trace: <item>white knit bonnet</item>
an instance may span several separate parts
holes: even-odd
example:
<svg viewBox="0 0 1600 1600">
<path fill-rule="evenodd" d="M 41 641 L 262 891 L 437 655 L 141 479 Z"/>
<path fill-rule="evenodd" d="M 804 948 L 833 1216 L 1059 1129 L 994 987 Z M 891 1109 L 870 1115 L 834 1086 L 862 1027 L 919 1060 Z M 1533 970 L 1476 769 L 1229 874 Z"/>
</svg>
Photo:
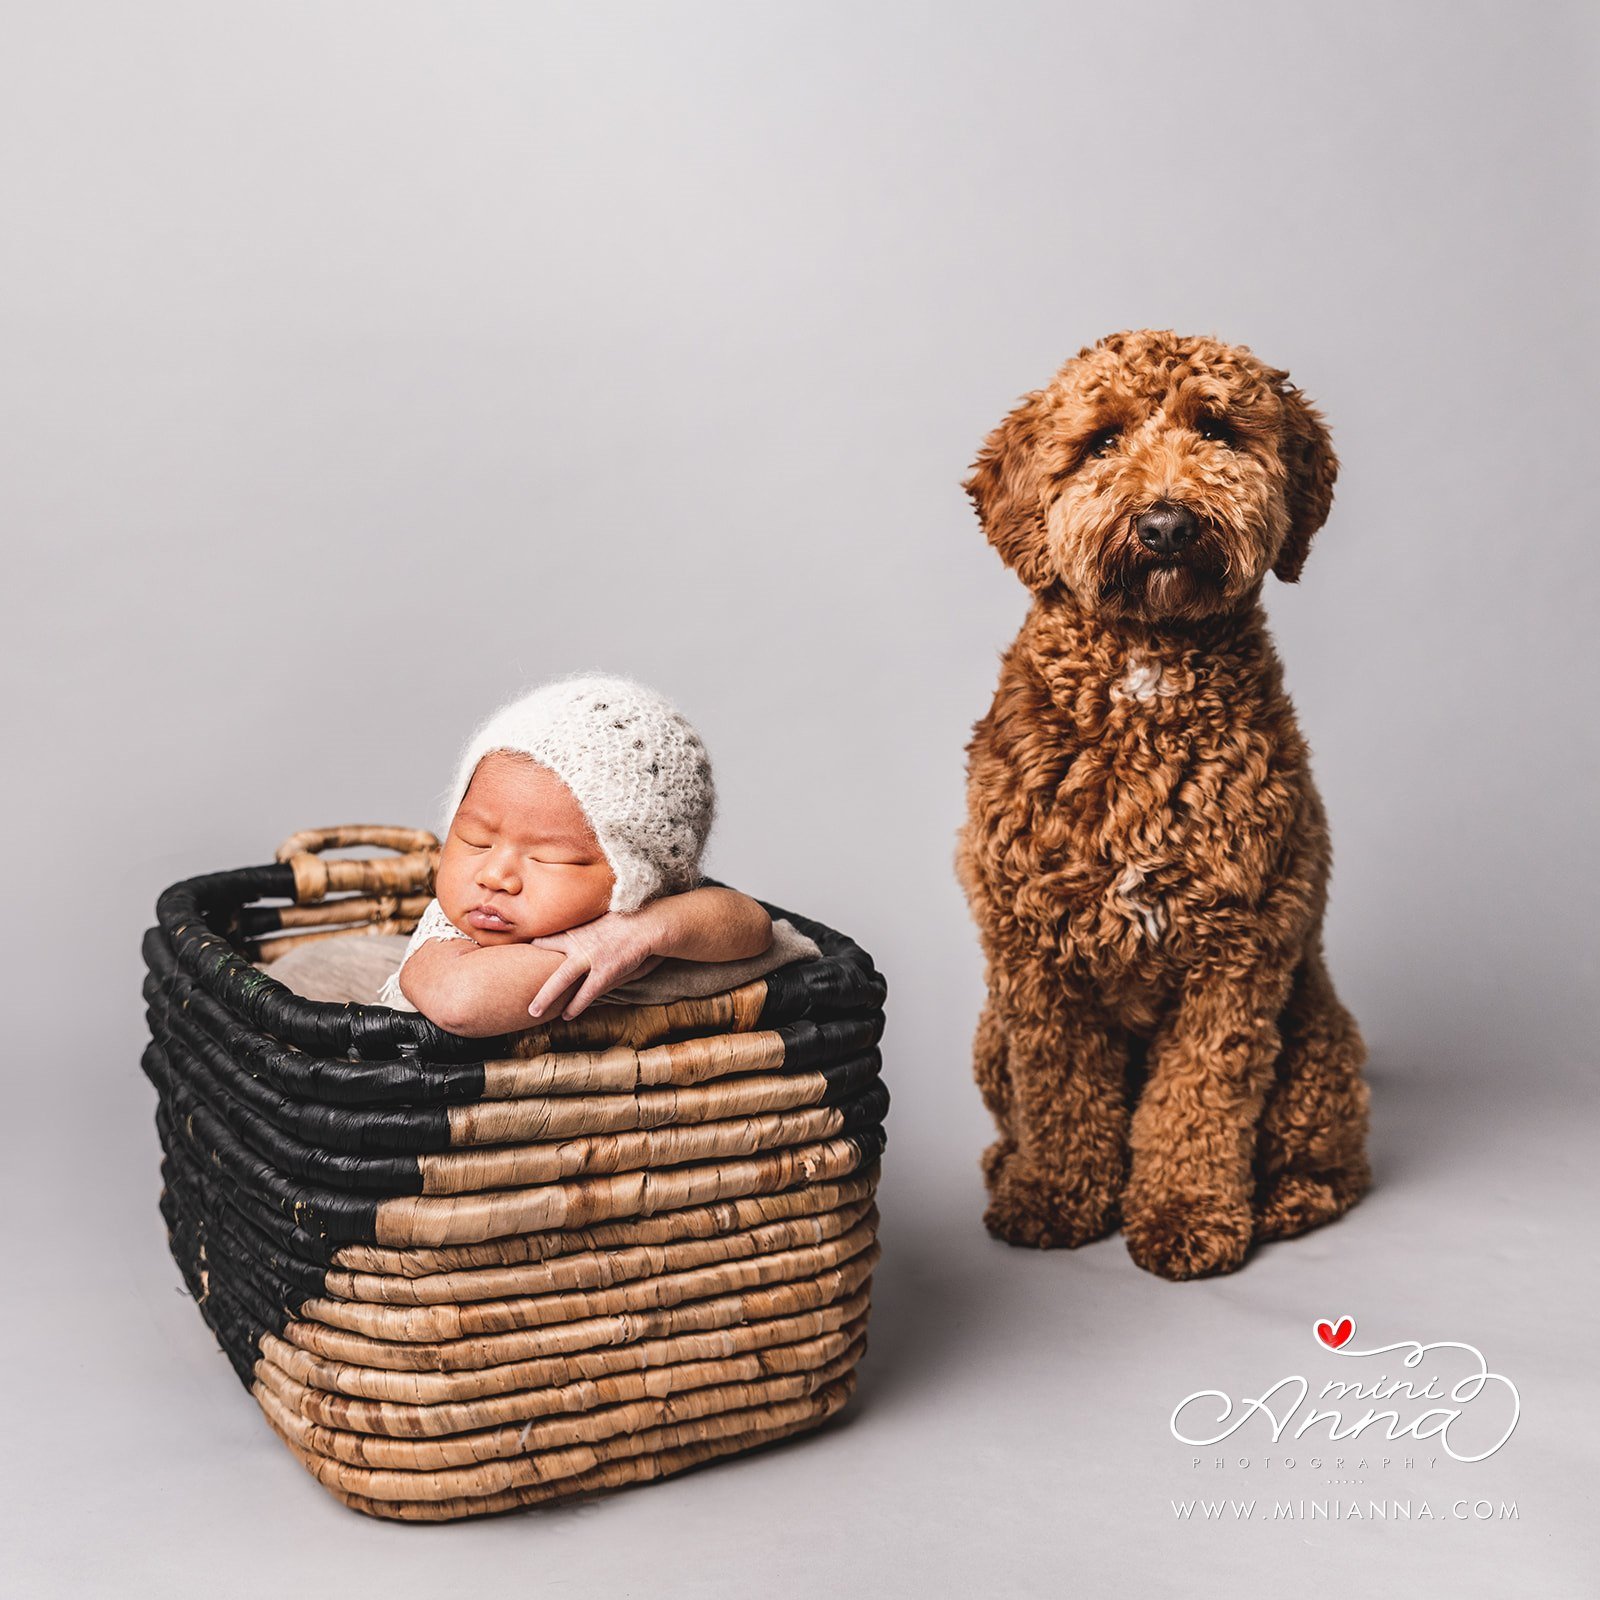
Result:
<svg viewBox="0 0 1600 1600">
<path fill-rule="evenodd" d="M 549 682 L 500 707 L 481 724 L 464 749 L 443 821 L 446 834 L 482 757 L 501 750 L 525 754 L 563 779 L 583 810 L 616 877 L 609 910 L 631 912 L 658 895 L 690 889 L 699 881 L 699 863 L 714 816 L 714 794 L 709 757 L 695 729 L 667 699 L 642 684 L 614 675 L 576 675 Z"/>
</svg>

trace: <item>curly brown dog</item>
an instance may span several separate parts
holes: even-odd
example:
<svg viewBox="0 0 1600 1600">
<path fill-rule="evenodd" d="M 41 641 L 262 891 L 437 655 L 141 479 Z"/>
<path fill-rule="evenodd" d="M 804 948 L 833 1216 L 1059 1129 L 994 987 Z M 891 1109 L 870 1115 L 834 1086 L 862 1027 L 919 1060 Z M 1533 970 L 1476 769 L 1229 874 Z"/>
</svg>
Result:
<svg viewBox="0 0 1600 1600">
<path fill-rule="evenodd" d="M 1294 582 L 1330 506 L 1337 464 L 1323 420 L 1282 372 L 1240 347 L 1163 331 L 1130 331 L 1084 348 L 989 435 L 967 484 L 988 539 L 1034 594 L 1025 624 L 1004 657 L 996 697 L 969 744 L 969 808 L 957 864 L 985 949 L 988 997 L 975 1038 L 976 1077 L 1000 1135 L 984 1156 L 990 1232 L 1018 1246 L 1076 1246 L 1121 1228 L 1140 1266 L 1176 1280 L 1238 1269 L 1253 1241 L 1292 1236 L 1340 1216 L 1367 1188 L 1365 1048 L 1325 969 L 1321 935 L 1331 851 L 1325 817 L 1259 602 L 1267 571 Z"/>
</svg>

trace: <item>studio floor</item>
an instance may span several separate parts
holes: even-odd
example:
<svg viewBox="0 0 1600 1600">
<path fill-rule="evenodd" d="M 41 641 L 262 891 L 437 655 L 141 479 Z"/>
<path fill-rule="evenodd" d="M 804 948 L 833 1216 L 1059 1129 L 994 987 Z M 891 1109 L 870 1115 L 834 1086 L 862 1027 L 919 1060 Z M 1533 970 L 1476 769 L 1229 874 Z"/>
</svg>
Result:
<svg viewBox="0 0 1600 1600">
<path fill-rule="evenodd" d="M 856 1402 L 820 1434 L 671 1480 L 564 1507 L 445 1527 L 378 1524 L 341 1508 L 289 1457 L 215 1347 L 168 1257 L 157 1211 L 154 1132 L 125 1139 L 98 1189 L 58 1193 L 75 1251 L 42 1251 L 39 1230 L 19 1227 L 9 1342 L 34 1335 L 11 1435 L 29 1445 L 7 1455 L 11 1594 L 259 1597 L 380 1587 L 391 1597 L 437 1595 L 459 1584 L 615 1595 L 1168 1594 L 1228 1595 L 1284 1586 L 1309 1597 L 1350 1592 L 1579 1597 L 1593 1593 L 1592 1444 L 1581 1420 L 1596 1391 L 1581 1341 L 1593 1310 L 1594 1169 L 1562 1134 L 1595 1111 L 1594 1095 L 1458 1077 L 1450 1081 L 1375 1062 L 1376 1191 L 1334 1229 L 1262 1252 L 1232 1278 L 1173 1286 L 1136 1270 L 1115 1238 L 1075 1253 L 1016 1252 L 986 1238 L 974 1161 L 957 1159 L 982 1119 L 933 1123 L 916 1114 L 914 1085 L 897 1083 L 906 1107 L 887 1160 L 872 1343 Z M 1311 1333 L 1318 1316 L 1353 1314 L 1366 1342 L 1467 1340 L 1518 1387 L 1523 1411 L 1512 1438 L 1488 1461 L 1462 1465 L 1411 1441 L 1289 1467 L 1259 1428 L 1212 1450 L 1181 1445 L 1168 1428 L 1176 1402 L 1199 1389 L 1253 1396 L 1288 1374 L 1330 1370 Z M 143 1082 L 135 1073 L 93 1116 L 140 1126 Z M 41 1183 L 51 1152 L 35 1149 Z"/>
</svg>

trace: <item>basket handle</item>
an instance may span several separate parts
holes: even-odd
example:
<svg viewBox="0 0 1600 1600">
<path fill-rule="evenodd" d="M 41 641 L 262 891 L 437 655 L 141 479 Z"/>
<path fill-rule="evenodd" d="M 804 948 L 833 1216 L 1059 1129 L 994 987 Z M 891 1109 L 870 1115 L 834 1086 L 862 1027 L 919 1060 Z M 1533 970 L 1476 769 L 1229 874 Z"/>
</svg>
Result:
<svg viewBox="0 0 1600 1600">
<path fill-rule="evenodd" d="M 440 848 L 438 837 L 425 830 L 377 825 L 349 825 L 337 827 L 304 830 L 291 835 L 276 848 L 275 860 L 290 865 L 294 874 L 296 903 L 322 901 L 330 891 L 402 893 L 430 890 Z M 401 853 L 394 857 L 362 857 L 324 861 L 319 853 L 325 849 L 369 845 Z"/>
</svg>

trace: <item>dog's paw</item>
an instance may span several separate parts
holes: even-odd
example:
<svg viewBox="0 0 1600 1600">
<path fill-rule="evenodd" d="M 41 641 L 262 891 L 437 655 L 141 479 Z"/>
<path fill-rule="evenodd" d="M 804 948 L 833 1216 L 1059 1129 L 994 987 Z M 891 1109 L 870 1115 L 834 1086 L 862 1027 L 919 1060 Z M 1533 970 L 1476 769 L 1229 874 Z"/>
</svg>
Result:
<svg viewBox="0 0 1600 1600">
<path fill-rule="evenodd" d="M 1131 1210 L 1122 1228 L 1129 1254 L 1140 1267 L 1170 1280 L 1183 1280 L 1233 1272 L 1243 1264 L 1255 1232 L 1249 1206 L 1212 1199 L 1166 1199 Z"/>
<path fill-rule="evenodd" d="M 1089 1190 L 1044 1177 L 1004 1139 L 991 1146 L 982 1163 L 991 1198 L 983 1220 L 990 1234 L 1012 1245 L 1038 1248 L 1077 1247 L 1114 1233 L 1118 1223 L 1118 1196 L 1108 1190 Z"/>
<path fill-rule="evenodd" d="M 1256 1214 L 1255 1235 L 1258 1240 L 1288 1239 L 1335 1220 L 1351 1207 L 1370 1186 L 1370 1173 L 1364 1162 L 1358 1167 L 1342 1170 L 1306 1173 L 1285 1172 L 1271 1182 Z"/>
</svg>

